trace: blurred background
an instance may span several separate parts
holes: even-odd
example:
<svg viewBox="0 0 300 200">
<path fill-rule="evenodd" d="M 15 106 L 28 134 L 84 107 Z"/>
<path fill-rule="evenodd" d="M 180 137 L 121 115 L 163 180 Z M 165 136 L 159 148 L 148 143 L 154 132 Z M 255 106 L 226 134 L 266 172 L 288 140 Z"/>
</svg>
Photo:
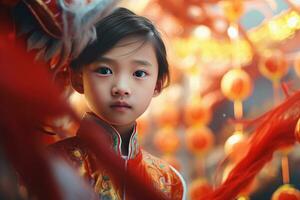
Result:
<svg viewBox="0 0 300 200">
<path fill-rule="evenodd" d="M 286 96 L 297 90 L 299 86 L 300 68 L 300 53 L 298 53 L 300 41 L 300 1 L 291 0 L 126 0 L 119 4 L 153 20 L 160 31 L 166 43 L 171 73 L 171 85 L 163 91 L 161 95 L 155 98 L 147 111 L 138 121 L 138 125 L 140 141 L 145 150 L 166 160 L 183 174 L 189 189 L 189 199 L 194 200 L 222 182 L 235 164 L 244 154 L 247 149 L 247 139 L 251 134 L 251 130 L 246 129 L 242 124 L 232 122 L 236 120 L 246 119 L 255 119 L 285 100 Z M 273 160 L 265 167 L 252 183 L 241 194 L 239 199 L 263 200 L 268 199 L 281 199 L 275 192 L 280 186 L 291 183 L 294 187 L 288 186 L 278 192 L 285 191 L 294 196 L 289 199 L 300 199 L 300 192 L 294 189 L 300 187 L 299 163 L 300 149 L 297 145 L 276 153 Z M 83 98 L 77 93 L 73 93 L 70 97 L 70 103 L 81 116 L 87 109 Z M 77 128 L 61 121 L 72 133 Z"/>
</svg>

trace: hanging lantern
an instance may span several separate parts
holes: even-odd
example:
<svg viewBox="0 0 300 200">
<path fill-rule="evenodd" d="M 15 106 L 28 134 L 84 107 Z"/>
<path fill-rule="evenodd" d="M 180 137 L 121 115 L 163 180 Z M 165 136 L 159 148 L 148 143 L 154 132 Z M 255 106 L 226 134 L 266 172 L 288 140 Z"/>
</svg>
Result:
<svg viewBox="0 0 300 200">
<path fill-rule="evenodd" d="M 179 171 L 180 171 L 181 167 L 180 163 L 176 157 L 172 155 L 164 155 L 162 158 L 163 160 L 167 162 L 172 166 Z"/>
<path fill-rule="evenodd" d="M 233 161 L 236 161 L 240 159 L 244 156 L 248 149 L 248 144 L 247 137 L 240 131 L 235 131 L 226 141 L 224 147 L 225 154 Z"/>
<path fill-rule="evenodd" d="M 165 105 L 160 109 L 159 113 L 156 114 L 155 118 L 158 125 L 163 126 L 172 126 L 174 127 L 178 125 L 179 121 L 179 115 L 178 108 L 174 106 L 169 105 Z"/>
<path fill-rule="evenodd" d="M 235 101 L 239 100 L 243 100 L 248 97 L 251 93 L 252 89 L 252 82 L 250 76 L 243 70 L 238 68 L 234 68 L 227 72 L 223 77 L 221 81 L 221 89 L 224 95 L 231 100 Z"/>
<path fill-rule="evenodd" d="M 204 153 L 209 150 L 212 146 L 214 142 L 214 136 L 212 132 L 208 127 L 202 126 L 194 126 L 187 129 L 185 137 L 187 149 L 196 154 L 199 154 Z"/>
<path fill-rule="evenodd" d="M 280 187 L 274 192 L 272 196 L 272 200 L 300 200 L 300 191 L 295 188 L 292 186 L 288 184 L 285 184 Z"/>
<path fill-rule="evenodd" d="M 175 129 L 173 127 L 169 127 L 169 126 L 158 130 L 155 134 L 154 137 L 154 144 L 158 150 L 159 150 L 164 153 L 169 154 L 174 152 L 178 149 L 180 142 L 180 141 Z"/>
<path fill-rule="evenodd" d="M 239 196 L 235 199 L 238 200 L 250 200 L 250 198 L 246 196 Z"/>
<path fill-rule="evenodd" d="M 192 100 L 191 103 L 187 104 L 186 108 L 185 109 L 185 116 L 184 116 L 186 124 L 188 125 L 199 124 L 204 125 L 209 123 L 211 119 L 212 115 L 210 108 L 206 105 L 205 105 L 199 100 Z"/>
<path fill-rule="evenodd" d="M 295 133 L 295 137 L 298 142 L 300 142 L 300 119 L 299 117 L 297 124 L 296 123 Z"/>
<path fill-rule="evenodd" d="M 281 79 L 282 77 L 288 73 L 288 70 L 289 68 L 287 60 L 284 55 L 281 51 L 275 51 L 262 58 L 262 59 L 259 65 L 259 69 L 262 75 L 263 75 L 267 78 L 273 81 L 277 81 Z"/>
<path fill-rule="evenodd" d="M 189 196 L 191 200 L 197 200 L 201 198 L 205 195 L 213 191 L 213 189 L 212 187 L 205 179 L 201 178 L 197 178 L 196 180 L 192 181 L 192 182 L 189 188 Z"/>
<path fill-rule="evenodd" d="M 241 0 L 233 0 L 229 1 L 223 1 L 222 3 L 224 11 L 224 14 L 226 17 L 230 22 L 234 22 L 238 20 L 242 14 L 244 10 L 243 5 L 243 1 Z"/>
</svg>

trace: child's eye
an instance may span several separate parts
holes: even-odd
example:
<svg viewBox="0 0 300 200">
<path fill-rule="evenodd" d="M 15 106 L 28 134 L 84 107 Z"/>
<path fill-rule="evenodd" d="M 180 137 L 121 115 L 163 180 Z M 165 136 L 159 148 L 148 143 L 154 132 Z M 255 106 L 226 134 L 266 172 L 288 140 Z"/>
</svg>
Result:
<svg viewBox="0 0 300 200">
<path fill-rule="evenodd" d="M 110 68 L 106 67 L 100 67 L 97 69 L 96 70 L 97 73 L 105 75 L 112 74 L 112 70 Z"/>
<path fill-rule="evenodd" d="M 146 76 L 148 74 L 146 72 L 141 70 L 138 70 L 134 72 L 134 76 L 141 78 Z"/>
</svg>

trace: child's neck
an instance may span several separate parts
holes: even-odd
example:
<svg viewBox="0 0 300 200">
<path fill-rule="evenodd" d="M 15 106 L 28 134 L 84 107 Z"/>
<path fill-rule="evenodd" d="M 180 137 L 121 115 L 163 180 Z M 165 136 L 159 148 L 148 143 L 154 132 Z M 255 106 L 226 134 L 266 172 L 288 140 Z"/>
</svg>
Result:
<svg viewBox="0 0 300 200">
<path fill-rule="evenodd" d="M 126 156 L 128 155 L 129 145 L 130 139 L 133 131 L 134 125 L 132 124 L 133 125 L 123 126 L 115 126 L 113 127 L 117 130 L 121 137 L 122 141 L 121 147 L 122 155 Z"/>
</svg>

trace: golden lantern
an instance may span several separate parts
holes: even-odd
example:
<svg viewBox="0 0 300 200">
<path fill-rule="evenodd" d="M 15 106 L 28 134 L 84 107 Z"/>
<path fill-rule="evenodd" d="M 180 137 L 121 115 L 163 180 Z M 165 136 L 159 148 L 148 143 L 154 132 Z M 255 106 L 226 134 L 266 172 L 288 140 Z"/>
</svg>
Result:
<svg viewBox="0 0 300 200">
<path fill-rule="evenodd" d="M 189 188 L 189 196 L 191 200 L 197 200 L 201 198 L 205 195 L 213 191 L 213 189 L 212 187 L 205 179 L 201 178 L 197 178 L 196 180 L 192 181 L 192 182 Z"/>
<path fill-rule="evenodd" d="M 154 144 L 158 150 L 159 150 L 164 153 L 169 154 L 173 153 L 174 152 L 178 149 L 180 142 L 180 141 L 175 129 L 172 127 L 168 126 L 158 130 L 155 134 L 153 140 L 154 138 Z"/>
<path fill-rule="evenodd" d="M 233 161 L 236 161 L 240 159 L 244 156 L 248 149 L 248 144 L 247 137 L 240 131 L 235 131 L 226 141 L 224 147 L 225 154 Z"/>
<path fill-rule="evenodd" d="M 224 95 L 229 99 L 235 101 L 239 101 L 243 100 L 249 96 L 251 94 L 252 90 L 252 82 L 250 76 L 243 70 L 238 68 L 234 68 L 227 72 L 223 77 L 221 81 L 221 89 Z"/>
<path fill-rule="evenodd" d="M 185 116 L 184 114 L 185 121 L 187 125 L 199 124 L 204 125 L 209 123 L 212 117 L 212 114 L 210 108 L 206 105 L 205 105 L 199 100 L 193 100 L 186 106 L 185 111 Z"/>
<path fill-rule="evenodd" d="M 187 149 L 196 154 L 199 154 L 204 153 L 209 150 L 212 146 L 214 142 L 214 136 L 212 132 L 208 127 L 202 126 L 193 126 L 189 128 L 188 128 L 186 132 L 185 138 Z"/>
<path fill-rule="evenodd" d="M 180 163 L 176 157 L 172 155 L 164 155 L 162 158 L 163 160 L 167 162 L 172 166 L 179 171 L 180 171 L 181 167 Z"/>
<path fill-rule="evenodd" d="M 295 188 L 292 185 L 286 184 L 278 188 L 273 194 L 271 200 L 300 200 L 300 191 Z"/>
<path fill-rule="evenodd" d="M 283 76 L 287 74 L 289 68 L 287 60 L 283 53 L 280 51 L 275 51 L 273 52 L 268 54 L 264 57 L 262 59 L 259 65 L 259 69 L 262 75 L 263 75 L 267 78 L 273 81 L 279 81 Z"/>
</svg>

